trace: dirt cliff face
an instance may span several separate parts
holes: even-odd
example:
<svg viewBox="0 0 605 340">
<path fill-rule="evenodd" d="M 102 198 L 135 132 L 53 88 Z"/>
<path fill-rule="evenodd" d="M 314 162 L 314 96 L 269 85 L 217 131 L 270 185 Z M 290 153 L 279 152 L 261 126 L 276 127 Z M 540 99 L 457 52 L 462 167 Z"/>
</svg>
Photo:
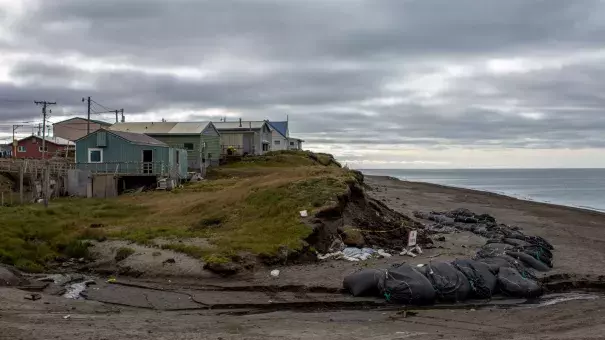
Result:
<svg viewBox="0 0 605 340">
<path fill-rule="evenodd" d="M 408 235 L 411 230 L 418 230 L 417 242 L 422 245 L 432 243 L 421 224 L 402 214 L 391 209 L 381 202 L 368 196 L 363 188 L 363 176 L 359 173 L 354 181 L 350 181 L 348 191 L 338 197 L 338 202 L 331 206 L 326 207 L 320 210 L 313 216 L 308 219 L 307 223 L 313 228 L 313 233 L 305 240 L 320 253 L 329 252 L 331 246 L 335 240 L 345 240 L 351 237 L 351 231 L 355 232 L 354 243 L 360 247 L 362 239 L 365 246 L 400 250 L 407 245 Z"/>
</svg>

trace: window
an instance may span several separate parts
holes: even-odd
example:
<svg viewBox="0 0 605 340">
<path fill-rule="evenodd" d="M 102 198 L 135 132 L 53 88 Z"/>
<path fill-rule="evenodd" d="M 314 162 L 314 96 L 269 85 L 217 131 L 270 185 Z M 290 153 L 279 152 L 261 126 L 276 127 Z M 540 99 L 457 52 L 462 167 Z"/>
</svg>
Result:
<svg viewBox="0 0 605 340">
<path fill-rule="evenodd" d="M 262 151 L 269 151 L 269 144 L 263 143 L 262 146 Z"/>
<path fill-rule="evenodd" d="M 280 140 L 275 140 L 274 143 L 276 145 L 280 145 L 281 140 L 280 142 Z"/>
<path fill-rule="evenodd" d="M 92 148 L 88 149 L 88 162 L 91 163 L 102 163 L 103 161 L 103 150 L 101 149 Z"/>
<path fill-rule="evenodd" d="M 194 144 L 192 143 L 184 143 L 184 149 L 189 150 L 194 150 Z"/>
<path fill-rule="evenodd" d="M 39 148 L 39 152 L 48 152 L 48 146 L 45 146 L 45 150 L 44 151 L 41 145 Z"/>
<path fill-rule="evenodd" d="M 295 142 L 291 141 L 290 144 L 290 146 L 295 146 Z"/>
<path fill-rule="evenodd" d="M 211 160 L 212 158 L 212 153 L 208 153 L 208 159 Z"/>
<path fill-rule="evenodd" d="M 26 152 L 26 147 L 24 146 L 18 146 L 18 152 Z"/>
</svg>

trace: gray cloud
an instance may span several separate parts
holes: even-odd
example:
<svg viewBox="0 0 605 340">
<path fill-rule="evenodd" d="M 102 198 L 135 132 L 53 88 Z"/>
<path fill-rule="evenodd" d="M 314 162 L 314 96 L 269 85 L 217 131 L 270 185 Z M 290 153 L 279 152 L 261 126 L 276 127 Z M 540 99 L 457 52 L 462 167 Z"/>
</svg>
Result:
<svg viewBox="0 0 605 340">
<path fill-rule="evenodd" d="M 503 1 L 389 0 L 273 1 L 265 0 L 211 1 L 109 0 L 105 1 L 61 0 L 51 2 L 39 1 L 24 13 L 0 15 L 0 55 L 13 56 L 4 82 L 0 67 L 0 119 L 7 121 L 39 119 L 39 109 L 29 102 L 8 102 L 3 99 L 56 99 L 61 105 L 57 112 L 84 112 L 79 98 L 89 95 L 112 108 L 125 108 L 128 114 L 186 110 L 201 120 L 215 116 L 204 109 L 218 109 L 252 119 L 281 119 L 289 114 L 293 132 L 311 144 L 341 150 L 343 144 L 379 147 L 395 146 L 440 149 L 459 147 L 560 149 L 569 148 L 605 148 L 605 94 L 601 80 L 605 74 L 605 53 L 601 52 L 605 27 L 605 4 L 600 1 Z M 2 40 L 1 28 L 11 17 L 10 38 Z M 500 69 L 490 64 L 495 58 L 503 64 Z"/>
</svg>

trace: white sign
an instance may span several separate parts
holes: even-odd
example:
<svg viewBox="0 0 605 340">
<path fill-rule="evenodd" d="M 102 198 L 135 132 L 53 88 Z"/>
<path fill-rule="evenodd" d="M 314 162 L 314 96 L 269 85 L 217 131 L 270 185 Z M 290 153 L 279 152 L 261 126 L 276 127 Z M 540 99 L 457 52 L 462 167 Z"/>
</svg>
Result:
<svg viewBox="0 0 605 340">
<path fill-rule="evenodd" d="M 417 235 L 417 230 L 413 230 L 409 232 L 408 239 L 408 247 L 411 247 L 416 245 Z"/>
</svg>

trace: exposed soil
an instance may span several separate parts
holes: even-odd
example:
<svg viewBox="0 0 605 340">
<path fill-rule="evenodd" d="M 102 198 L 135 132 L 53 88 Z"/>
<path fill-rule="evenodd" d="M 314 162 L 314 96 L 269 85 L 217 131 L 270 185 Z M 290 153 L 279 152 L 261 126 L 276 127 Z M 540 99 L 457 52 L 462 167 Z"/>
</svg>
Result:
<svg viewBox="0 0 605 340">
<path fill-rule="evenodd" d="M 370 246 L 380 248 L 402 250 L 406 244 L 409 231 L 418 229 L 418 243 L 422 245 L 433 243 L 425 232 L 422 225 L 405 215 L 395 211 L 380 201 L 368 196 L 363 187 L 360 178 L 360 182 L 351 183 L 346 194 L 339 197 L 338 204 L 323 209 L 316 213 L 308 222 L 313 227 L 314 233 L 305 240 L 320 253 L 326 253 L 331 251 L 331 247 L 336 239 L 343 240 L 348 243 L 346 239 L 351 237 L 351 231 L 356 232 L 353 242 L 356 246 Z"/>
<path fill-rule="evenodd" d="M 554 268 L 542 280 L 548 293 L 567 292 L 561 296 L 545 296 L 542 302 L 507 300 L 409 309 L 406 313 L 375 299 L 358 299 L 339 294 L 342 277 L 360 268 L 386 266 L 392 263 L 424 263 L 433 260 L 472 256 L 487 239 L 468 231 L 431 235 L 435 245 L 416 258 L 400 256 L 357 263 L 333 260 L 310 264 L 289 265 L 287 261 L 228 279 L 204 273 L 187 277 L 155 277 L 147 273 L 136 279 L 117 276 L 118 284 L 107 284 L 101 278 L 85 292 L 90 301 L 74 301 L 44 293 L 39 301 L 24 300 L 25 291 L 0 287 L 0 339 L 348 339 L 600 339 L 605 331 L 605 298 L 601 295 L 580 295 L 569 293 L 578 290 L 602 291 L 605 287 L 605 214 L 520 200 L 493 194 L 420 183 L 402 182 L 382 177 L 367 177 L 370 198 L 351 204 L 375 204 L 374 210 L 392 218 L 400 218 L 382 210 L 386 206 L 411 217 L 414 211 L 447 211 L 459 208 L 492 215 L 500 222 L 519 227 L 527 234 L 543 236 L 554 245 Z M 156 270 L 146 264 L 148 250 L 135 248 L 135 253 L 118 264 L 135 268 L 137 262 L 152 273 Z M 332 216 L 337 234 L 341 225 L 355 224 L 356 212 L 345 208 Z M 177 268 L 201 268 L 201 262 L 163 252 L 162 259 L 174 258 L 175 262 L 166 264 Z M 268 275 L 271 269 L 280 269 L 279 277 Z M 366 233 L 363 240 L 376 242 L 371 233 Z M 114 254 L 115 248 L 124 245 L 112 244 L 107 254 Z M 368 217 L 368 225 L 385 226 Z M 173 273 L 162 267 L 166 275 Z M 403 218 L 411 225 L 416 222 Z"/>
</svg>

